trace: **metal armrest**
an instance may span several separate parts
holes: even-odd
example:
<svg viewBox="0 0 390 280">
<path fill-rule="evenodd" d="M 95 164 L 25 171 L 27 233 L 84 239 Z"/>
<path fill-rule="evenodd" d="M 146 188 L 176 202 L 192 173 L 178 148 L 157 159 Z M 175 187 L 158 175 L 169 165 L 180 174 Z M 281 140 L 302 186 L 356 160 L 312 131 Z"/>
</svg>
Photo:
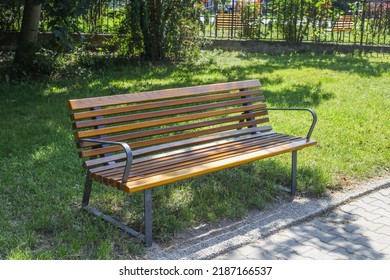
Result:
<svg viewBox="0 0 390 280">
<path fill-rule="evenodd" d="M 123 142 L 105 141 L 105 140 L 86 138 L 82 138 L 84 139 L 78 139 L 75 141 L 80 142 L 84 142 L 99 143 L 104 144 L 121 146 L 125 152 L 126 156 L 126 163 L 122 178 L 121 186 L 126 183 L 129 176 L 130 171 L 133 158 L 132 150 L 128 144 Z"/>
<path fill-rule="evenodd" d="M 307 140 L 309 140 L 316 124 L 317 120 L 317 116 L 314 110 L 313 110 L 309 108 L 267 108 L 264 110 L 276 110 L 293 111 L 309 111 L 311 114 L 313 118 L 311 126 L 306 137 Z"/>
</svg>

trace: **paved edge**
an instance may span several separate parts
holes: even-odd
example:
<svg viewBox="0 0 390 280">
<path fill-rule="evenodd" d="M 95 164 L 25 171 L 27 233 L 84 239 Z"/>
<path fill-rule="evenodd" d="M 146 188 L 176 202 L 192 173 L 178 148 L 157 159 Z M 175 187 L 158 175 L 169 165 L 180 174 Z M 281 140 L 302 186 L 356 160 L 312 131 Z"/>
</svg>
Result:
<svg viewBox="0 0 390 280">
<path fill-rule="evenodd" d="M 157 244 L 146 250 L 144 258 L 148 259 L 175 260 L 179 259 L 190 260 L 204 260 L 211 259 L 235 249 L 244 246 L 271 235 L 279 231 L 311 219 L 350 201 L 366 195 L 384 188 L 390 187 L 390 178 L 386 178 L 377 181 L 369 182 L 363 185 L 359 185 L 348 191 L 343 191 L 330 194 L 323 198 L 318 199 L 302 198 L 295 198 L 293 201 L 275 205 L 263 211 L 254 211 L 250 213 L 246 219 L 216 228 L 195 229 L 191 230 L 190 239 L 188 235 L 184 237 L 177 236 L 177 243 L 165 248 Z"/>
</svg>

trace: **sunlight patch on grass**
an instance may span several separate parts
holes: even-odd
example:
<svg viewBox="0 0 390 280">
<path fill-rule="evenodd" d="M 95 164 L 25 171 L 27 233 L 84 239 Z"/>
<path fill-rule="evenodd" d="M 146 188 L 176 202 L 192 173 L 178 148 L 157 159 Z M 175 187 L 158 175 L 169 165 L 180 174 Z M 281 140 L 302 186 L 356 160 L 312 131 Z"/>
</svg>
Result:
<svg viewBox="0 0 390 280">
<path fill-rule="evenodd" d="M 57 146 L 55 144 L 51 144 L 51 145 L 44 147 L 40 147 L 32 156 L 33 159 L 39 161 L 46 161 L 50 159 L 58 150 Z"/>
<path fill-rule="evenodd" d="M 47 96 L 59 94 L 65 94 L 67 91 L 68 90 L 67 87 L 51 86 L 53 87 L 49 87 L 43 91 L 43 96 Z"/>
</svg>

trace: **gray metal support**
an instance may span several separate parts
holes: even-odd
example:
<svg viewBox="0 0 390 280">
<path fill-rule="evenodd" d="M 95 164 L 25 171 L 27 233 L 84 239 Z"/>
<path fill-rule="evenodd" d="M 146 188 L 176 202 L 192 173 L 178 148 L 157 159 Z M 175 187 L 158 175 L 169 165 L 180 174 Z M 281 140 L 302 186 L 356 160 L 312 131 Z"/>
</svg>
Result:
<svg viewBox="0 0 390 280">
<path fill-rule="evenodd" d="M 111 223 L 113 225 L 126 233 L 143 240 L 146 247 L 150 247 L 152 244 L 152 198 L 150 189 L 144 191 L 144 196 L 145 210 L 144 214 L 145 222 L 145 234 L 142 234 L 139 232 L 118 221 L 110 216 L 106 215 L 97 209 L 93 208 L 89 206 L 89 197 L 91 192 L 92 182 L 91 178 L 87 180 L 85 187 L 82 205 L 82 209 L 88 212 L 93 215 L 102 219 L 107 222 Z"/>
<path fill-rule="evenodd" d="M 110 223 L 126 233 L 145 241 L 145 246 L 152 246 L 152 235 L 151 210 L 152 212 L 151 205 L 151 190 L 145 191 L 145 235 L 142 234 L 122 223 L 96 209 L 89 206 L 89 202 L 92 186 L 92 180 L 89 172 L 87 172 L 86 181 L 83 195 L 82 204 L 82 209 L 97 217 L 101 218 L 105 221 Z"/>
<path fill-rule="evenodd" d="M 291 195 L 295 196 L 297 188 L 297 151 L 292 151 L 292 168 L 291 177 L 292 181 L 291 190 Z"/>
<path fill-rule="evenodd" d="M 144 191 L 144 211 L 145 233 L 145 237 L 144 242 L 146 247 L 148 247 L 152 246 L 152 200 L 151 189 L 147 189 L 145 190 Z"/>
<path fill-rule="evenodd" d="M 88 206 L 90 197 L 92 186 L 92 181 L 90 177 L 90 174 L 87 170 L 86 179 L 84 190 L 82 201 L 82 207 Z"/>
</svg>

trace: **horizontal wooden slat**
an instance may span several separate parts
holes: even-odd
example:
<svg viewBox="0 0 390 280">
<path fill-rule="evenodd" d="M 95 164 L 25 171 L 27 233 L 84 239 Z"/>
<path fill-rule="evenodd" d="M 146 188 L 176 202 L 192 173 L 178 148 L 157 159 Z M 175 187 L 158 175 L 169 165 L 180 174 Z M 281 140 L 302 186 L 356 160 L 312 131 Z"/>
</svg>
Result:
<svg viewBox="0 0 390 280">
<path fill-rule="evenodd" d="M 173 126 L 154 129 L 140 131 L 127 133 L 111 136 L 101 137 L 100 139 L 102 140 L 120 142 L 132 140 L 134 139 L 154 136 L 167 134 L 172 133 L 184 132 L 190 130 L 202 128 L 210 126 L 221 125 L 232 122 L 241 122 L 246 120 L 255 118 L 267 115 L 268 111 L 255 111 L 255 112 L 223 118 L 214 119 L 205 121 Z M 78 144 L 78 148 L 94 147 L 99 146 L 99 144 L 87 142 L 82 142 Z M 242 127 L 246 126 L 243 123 Z"/>
<path fill-rule="evenodd" d="M 242 135 L 246 135 L 251 133 L 255 133 L 265 131 L 270 131 L 272 128 L 269 126 L 260 127 L 248 128 L 244 130 L 238 130 L 222 133 L 200 137 L 196 138 L 179 141 L 175 141 L 171 143 L 157 145 L 153 147 L 143 148 L 139 150 L 134 150 L 134 155 L 149 154 L 158 151 L 164 151 L 181 147 L 192 145 L 196 145 L 212 141 L 220 140 L 224 138 L 235 137 Z M 81 157 L 90 157 L 98 155 L 102 153 L 107 153 L 111 152 L 120 151 L 121 149 L 117 147 L 113 146 L 108 148 L 104 148 L 104 150 L 94 149 L 83 151 L 80 154 Z"/>
<path fill-rule="evenodd" d="M 202 153 L 188 155 L 186 158 L 182 157 L 175 159 L 170 159 L 167 164 L 160 162 L 154 164 L 146 165 L 142 166 L 138 165 L 134 166 L 134 176 L 131 176 L 129 181 L 135 181 L 146 178 L 156 176 L 156 175 L 183 169 L 192 166 L 196 166 L 201 165 L 207 163 L 230 158 L 234 156 L 247 154 L 255 152 L 260 150 L 253 146 L 240 150 L 230 150 L 225 153 L 213 153 L 211 150 L 209 153 L 201 154 Z M 123 170 L 123 168 L 115 170 L 109 170 L 104 174 L 95 173 L 94 176 L 97 180 L 102 180 L 108 184 L 112 186 L 116 186 L 120 183 L 122 174 L 119 170 Z M 271 144 L 267 145 L 273 148 L 278 146 L 287 144 L 290 142 L 286 141 L 282 143 L 272 146 Z"/>
<path fill-rule="evenodd" d="M 181 161 L 187 161 L 207 156 L 208 157 L 213 154 L 222 157 L 227 155 L 230 153 L 235 153 L 238 146 L 245 146 L 247 148 L 264 148 L 266 144 L 271 145 L 277 141 L 278 143 L 283 144 L 294 138 L 283 135 L 272 133 L 267 133 L 269 134 L 255 135 L 245 136 L 238 139 L 226 139 L 209 143 L 177 149 L 164 153 L 134 159 L 133 162 L 132 174 L 137 173 L 138 168 L 142 168 L 146 170 L 152 170 L 157 166 L 165 165 L 168 166 Z M 121 162 L 110 165 L 97 166 L 90 169 L 91 173 L 105 172 L 103 171 L 116 172 L 111 170 L 118 170 L 122 173 L 125 162 Z M 103 173 L 99 173 L 100 176 Z"/>
<path fill-rule="evenodd" d="M 172 100 L 164 101 L 156 101 L 127 106 L 107 108 L 102 109 L 79 112 L 77 112 L 71 115 L 71 120 L 78 120 L 116 114 L 128 113 L 142 110 L 146 110 L 181 105 L 210 101 L 236 98 L 238 97 L 253 96 L 258 95 L 261 100 L 264 101 L 263 90 L 251 90 L 239 92 L 233 92 L 201 96 L 188 97 L 184 98 L 176 98 Z"/>
<path fill-rule="evenodd" d="M 233 82 L 198 86 L 163 90 L 129 94 L 118 95 L 99 97 L 79 99 L 69 100 L 68 105 L 69 110 L 76 110 L 97 107 L 109 106 L 129 103 L 134 102 L 141 102 L 155 100 L 162 100 L 171 98 L 204 94 L 209 94 L 227 91 L 258 87 L 260 86 L 260 82 L 257 80 L 248 80 L 246 81 Z"/>
<path fill-rule="evenodd" d="M 133 171 L 134 176 L 145 178 L 165 171 L 166 170 L 179 169 L 189 165 L 201 164 L 207 162 L 219 160 L 242 154 L 254 152 L 260 149 L 266 149 L 269 147 L 275 147 L 279 145 L 283 145 L 291 142 L 297 139 L 297 137 L 282 137 L 278 134 L 278 138 L 271 138 L 265 139 L 265 137 L 261 138 L 249 138 L 244 141 L 237 141 L 222 145 L 217 145 L 207 149 L 200 150 L 195 153 L 191 151 L 187 151 L 177 156 L 164 157 L 157 161 L 149 161 L 136 164 Z M 117 175 L 113 180 L 118 180 L 122 178 Z M 130 179 L 135 181 L 135 178 Z"/>
<path fill-rule="evenodd" d="M 136 161 L 132 169 L 130 176 L 132 181 L 156 175 L 167 171 L 178 170 L 189 166 L 228 158 L 233 156 L 255 152 L 261 149 L 266 149 L 290 143 L 297 141 L 302 138 L 279 134 L 274 134 L 269 137 L 258 137 L 254 136 L 249 138 L 239 139 L 235 141 L 213 145 L 200 149 L 192 149 L 182 150 L 180 154 L 172 155 L 172 154 L 146 161 Z M 98 180 L 105 180 L 106 183 L 113 185 L 122 178 L 123 167 L 121 168 L 103 168 L 98 172 L 94 173 L 94 177 Z"/>
<path fill-rule="evenodd" d="M 103 128 L 85 131 L 80 131 L 75 133 L 74 135 L 76 139 L 92 137 L 96 136 L 122 132 L 136 129 L 140 129 L 149 127 L 165 125 L 175 123 L 190 121 L 207 118 L 219 116 L 229 114 L 242 112 L 246 110 L 257 110 L 265 108 L 265 104 L 258 104 L 254 105 L 243 106 L 238 108 L 233 108 L 221 110 L 217 110 L 213 111 L 175 117 L 142 122 L 138 123 L 129 124 Z"/>
<path fill-rule="evenodd" d="M 231 151 L 227 154 L 220 155 L 215 153 L 213 157 L 206 157 L 192 161 L 188 161 L 180 162 L 180 164 L 166 165 L 162 166 L 160 170 L 156 169 L 150 169 L 146 171 L 142 171 L 140 175 L 130 179 L 135 183 L 139 180 L 146 180 L 157 175 L 166 173 L 174 171 L 179 171 L 189 167 L 194 167 L 213 162 L 229 159 L 238 155 L 242 156 L 249 155 L 248 160 L 250 160 L 244 163 L 260 159 L 258 158 L 250 158 L 255 154 L 260 152 L 266 157 L 275 155 L 277 154 L 267 154 L 271 151 L 287 145 L 292 146 L 294 142 L 288 142 L 280 144 L 273 145 L 269 145 L 264 149 L 252 149 L 247 151 L 237 152 L 235 153 Z M 119 177 L 112 178 L 106 177 L 106 182 L 116 187 L 119 182 Z M 291 149 L 289 150 L 280 150 L 280 153 L 290 152 L 292 150 L 297 150 L 295 149 Z M 234 163 L 234 159 L 232 162 L 233 166 L 234 166 L 238 165 L 243 163 Z M 224 167 L 222 165 L 221 169 L 227 168 L 232 166 Z M 214 172 L 212 171 L 207 171 L 206 169 L 205 173 Z M 146 173 L 149 171 L 153 173 L 150 174 Z M 171 178 L 175 181 L 177 179 Z"/>
<path fill-rule="evenodd" d="M 219 136 L 210 142 L 201 141 L 197 142 L 191 141 L 192 145 L 187 147 L 185 143 L 179 144 L 173 147 L 175 150 L 168 151 L 164 151 L 165 147 L 161 148 L 164 152 L 159 154 L 149 155 L 150 151 L 150 148 L 146 148 L 137 150 L 133 152 L 134 159 L 133 162 L 138 163 L 136 162 L 155 159 L 159 158 L 163 156 L 170 156 L 178 153 L 182 153 L 184 150 L 189 151 L 205 148 L 212 146 L 228 143 L 236 141 L 236 138 L 226 138 Z M 94 168 L 113 161 L 118 161 L 117 166 L 124 166 L 121 165 L 126 158 L 125 153 L 121 153 L 113 155 L 100 158 L 96 158 L 89 160 L 85 161 L 84 167 L 89 169 Z M 274 132 L 270 131 L 261 133 L 262 137 L 266 138 L 270 135 L 276 133 Z M 239 135 L 236 137 L 240 137 L 240 139 L 252 138 L 254 135 Z M 188 140 L 184 141 L 179 142 L 188 142 Z"/>
<path fill-rule="evenodd" d="M 220 126 L 213 128 L 206 129 L 200 130 L 194 132 L 175 135 L 168 136 L 155 139 L 143 140 L 132 144 L 137 148 L 142 147 L 152 146 L 165 143 L 169 143 L 174 141 L 178 141 L 188 139 L 196 138 L 201 136 L 214 134 L 217 133 L 235 129 L 241 129 L 247 126 L 255 126 L 262 123 L 268 122 L 267 118 L 262 119 L 258 119 L 251 121 L 243 122 L 224 126 Z"/>
<path fill-rule="evenodd" d="M 201 137 L 209 135 L 208 137 L 214 139 L 218 139 L 218 137 L 223 137 L 224 134 L 229 135 L 224 137 L 231 137 L 230 135 L 243 135 L 251 133 L 248 128 L 244 129 L 239 129 L 246 125 L 254 124 L 258 123 L 267 122 L 269 119 L 261 119 L 227 126 L 227 127 L 237 130 L 226 133 L 221 133 L 226 131 L 226 127 L 220 127 L 212 128 L 205 130 L 206 129 L 189 133 L 172 136 L 163 137 L 151 140 L 144 140 L 133 142 L 131 143 L 131 147 L 135 149 L 139 148 L 143 148 L 154 145 L 164 145 L 168 143 L 165 149 L 169 149 L 170 142 L 174 142 L 176 146 L 181 140 L 185 140 L 189 139 L 194 142 L 199 141 L 209 141 L 208 138 Z M 108 153 L 116 152 L 122 149 L 118 146 L 112 146 L 95 149 L 88 150 L 80 152 L 80 157 L 88 157 L 100 155 Z M 263 129 L 266 130 L 270 130 L 270 126 Z M 261 129 L 256 128 L 256 131 L 261 131 Z M 155 151 L 152 146 L 151 152 Z M 161 148 L 160 146 L 157 147 Z"/>
<path fill-rule="evenodd" d="M 189 106 L 178 108 L 165 110 L 161 110 L 153 112 L 147 112 L 115 117 L 107 118 L 103 118 L 92 120 L 81 121 L 74 123 L 74 128 L 78 129 L 90 127 L 95 127 L 103 125 L 109 125 L 119 123 L 121 122 L 138 121 L 160 117 L 174 116 L 179 114 L 190 113 L 200 111 L 208 110 L 230 106 L 238 105 L 242 105 L 253 102 L 258 102 L 262 100 L 262 98 L 249 98 L 219 102 L 205 104 L 193 106 Z"/>
<path fill-rule="evenodd" d="M 192 166 L 169 172 L 165 172 L 161 174 L 134 181 L 131 181 L 125 184 L 123 191 L 128 192 L 134 192 L 170 183 L 192 177 L 209 173 L 243 164 L 269 157 L 311 146 L 317 143 L 313 140 L 308 141 L 304 139 L 302 140 L 266 149 L 262 149 L 252 153 L 234 156 L 229 158 L 200 164 L 197 163 Z"/>
<path fill-rule="evenodd" d="M 158 145 L 167 143 L 176 142 L 183 140 L 189 139 L 198 138 L 205 135 L 211 135 L 217 133 L 226 131 L 228 127 L 230 130 L 242 128 L 243 124 L 239 122 L 238 124 L 228 125 L 229 126 L 211 128 L 206 130 L 201 130 L 190 133 L 168 136 L 155 139 L 146 140 L 134 142 L 130 145 L 135 148 L 139 148 Z M 266 123 L 267 119 L 259 119 L 261 120 L 256 120 L 248 122 L 248 124 L 258 124 L 265 121 Z M 118 149 L 118 146 L 114 146 L 107 152 L 113 152 L 114 149 Z M 99 152 L 101 155 L 102 150 L 99 151 L 91 150 L 95 153 Z M 106 153 L 109 148 L 103 148 Z"/>
</svg>

